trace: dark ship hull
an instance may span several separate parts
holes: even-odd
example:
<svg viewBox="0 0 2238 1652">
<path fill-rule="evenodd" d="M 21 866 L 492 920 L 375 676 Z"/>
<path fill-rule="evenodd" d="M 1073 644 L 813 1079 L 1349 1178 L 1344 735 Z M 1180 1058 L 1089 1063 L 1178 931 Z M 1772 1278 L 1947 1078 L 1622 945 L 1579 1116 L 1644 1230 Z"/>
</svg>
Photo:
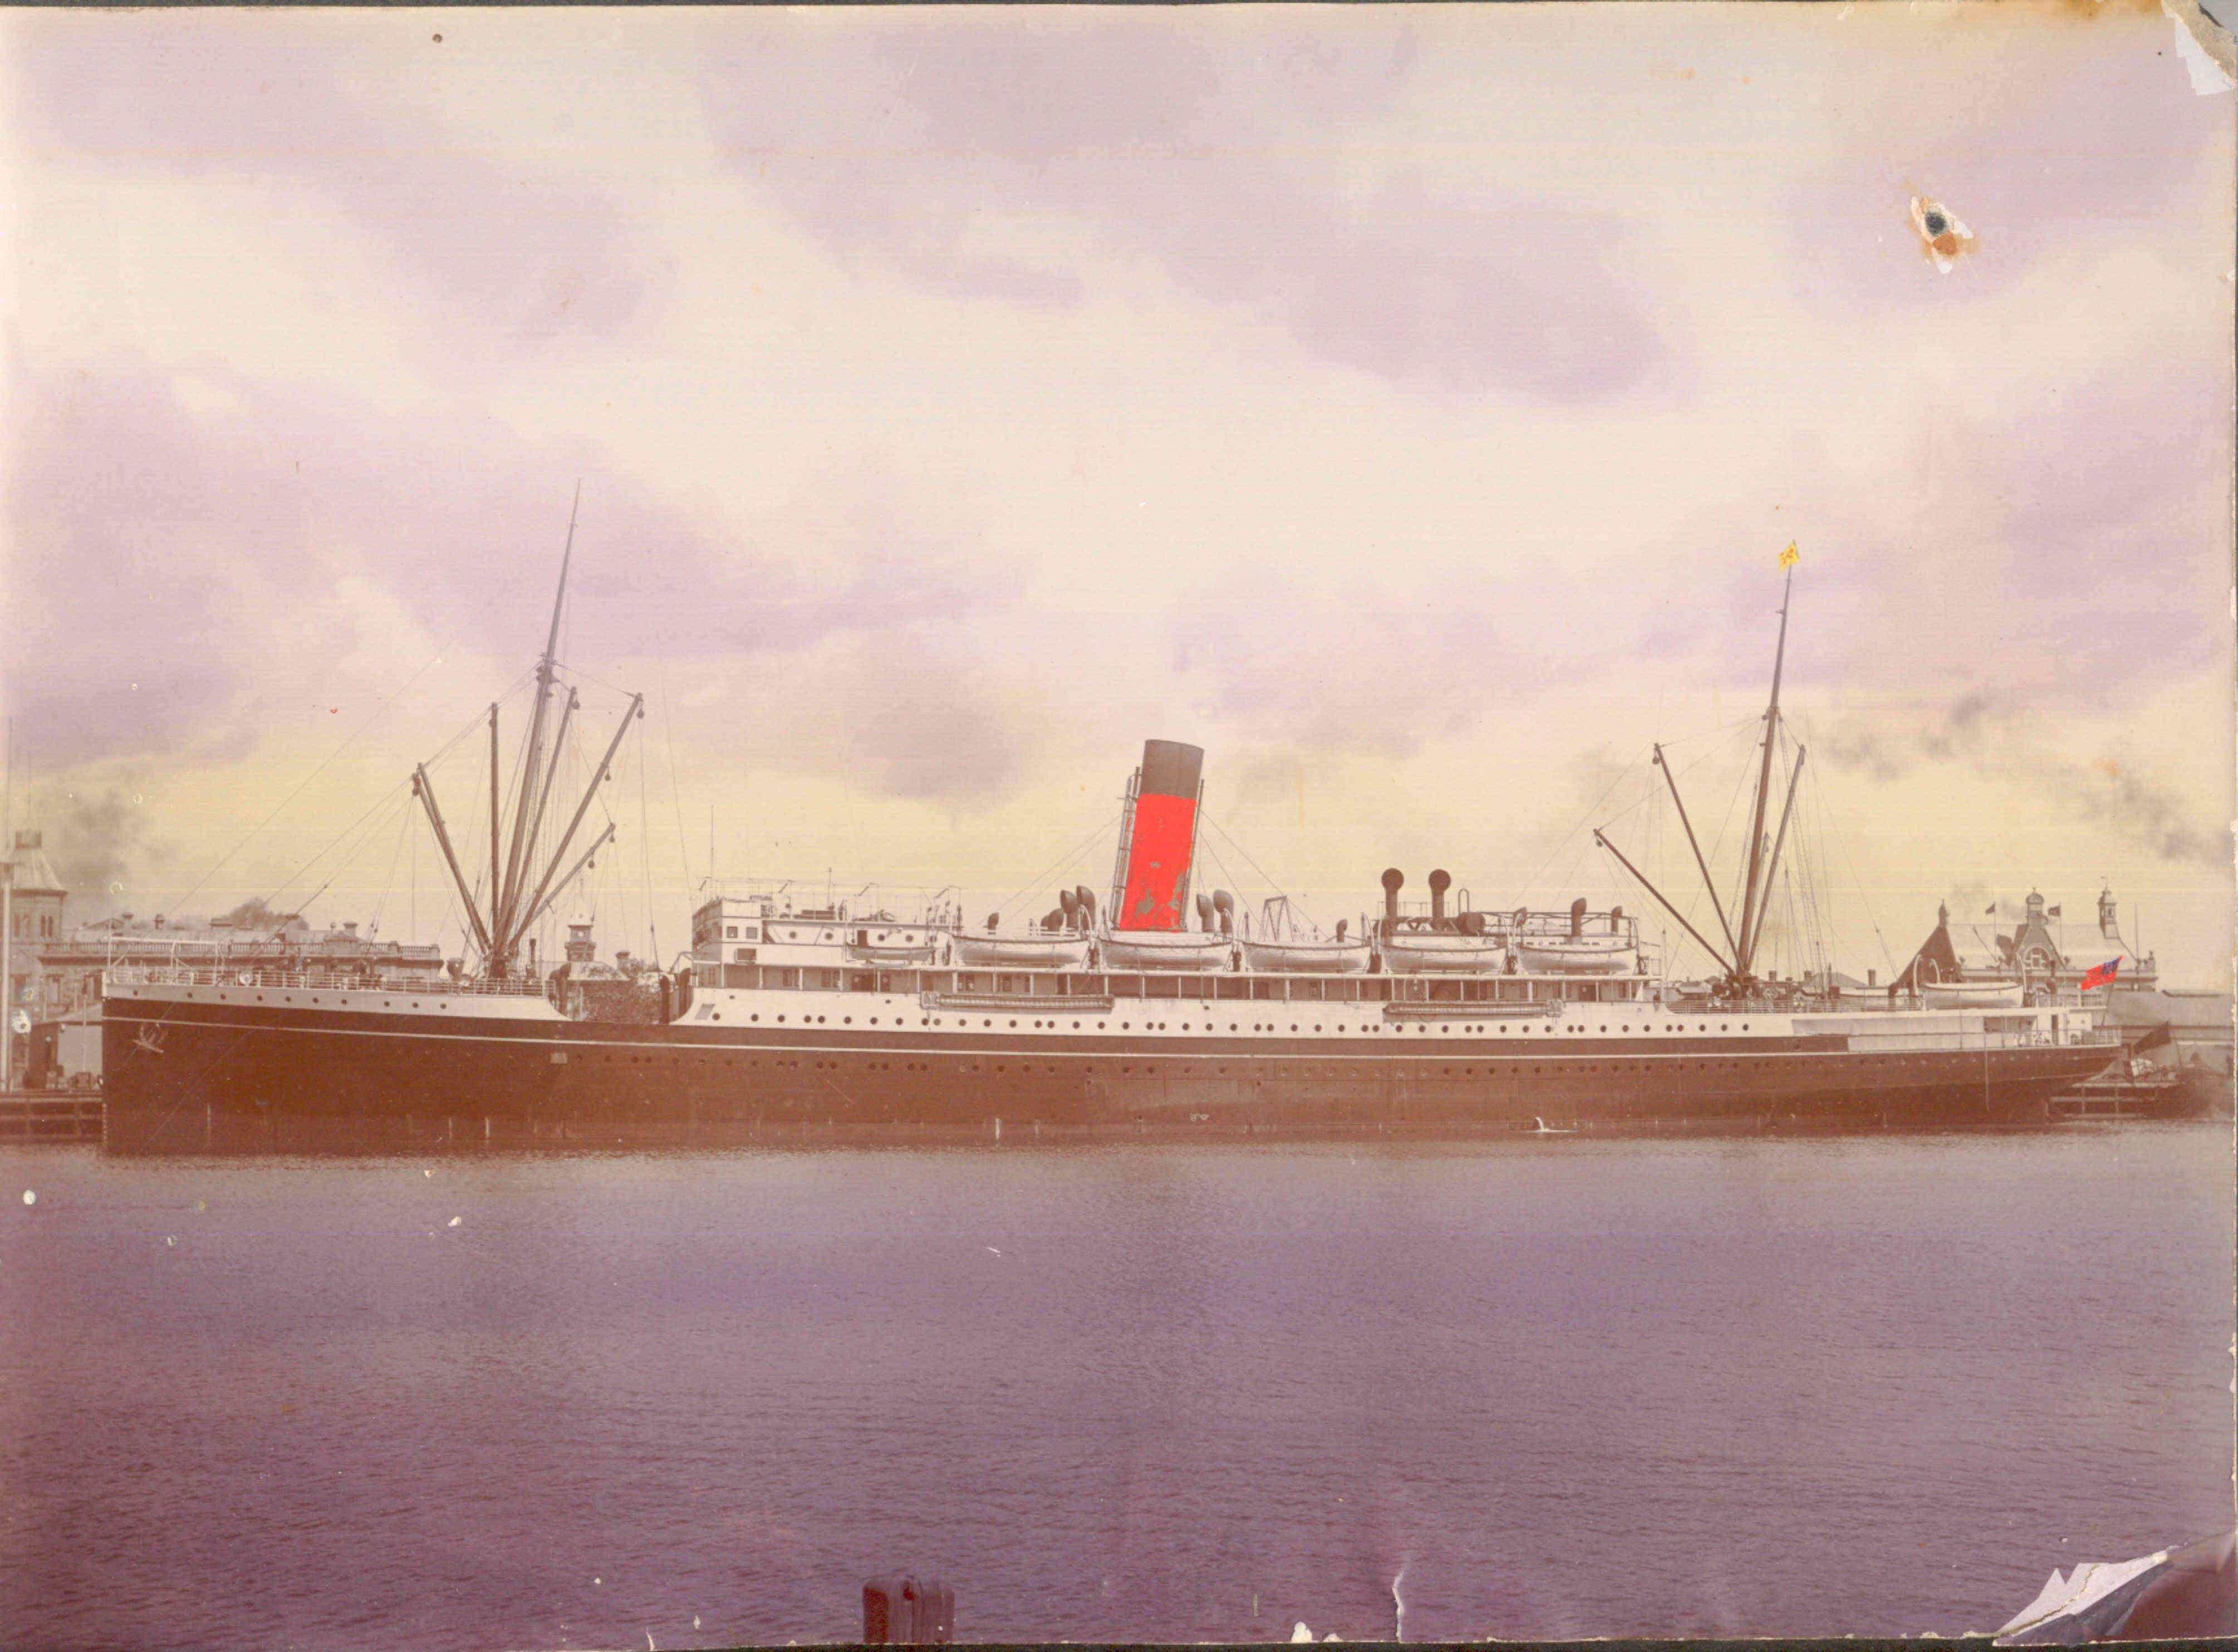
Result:
<svg viewBox="0 0 2238 1652">
<path fill-rule="evenodd" d="M 109 1150 L 122 1153 L 589 1146 L 1081 1141 L 1157 1137 L 1409 1135 L 1453 1138 L 1546 1129 L 1639 1131 L 1974 1127 L 2044 1123 L 2049 1100 L 2102 1070 L 2120 1049 L 2102 1041 L 1970 1049 L 1856 1049 L 1844 1034 L 1752 1030 L 1748 1036 L 1598 1036 L 1588 1028 L 1536 1046 L 1504 1030 L 1439 1028 L 1369 1047 L 1306 1034 L 1227 1037 L 1208 1030 L 1186 1041 L 988 1028 L 944 1033 L 821 1025 L 791 1031 L 687 1023 L 633 1025 L 486 1014 L 465 998 L 434 1014 L 193 1001 L 134 995 L 109 999 L 104 1029 Z"/>
</svg>

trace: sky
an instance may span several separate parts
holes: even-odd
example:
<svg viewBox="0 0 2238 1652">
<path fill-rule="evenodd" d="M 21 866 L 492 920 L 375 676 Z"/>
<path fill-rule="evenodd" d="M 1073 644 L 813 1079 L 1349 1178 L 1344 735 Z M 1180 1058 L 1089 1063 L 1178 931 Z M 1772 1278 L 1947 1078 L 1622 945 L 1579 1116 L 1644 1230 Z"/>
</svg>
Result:
<svg viewBox="0 0 2238 1652">
<path fill-rule="evenodd" d="M 1381 869 L 1447 867 L 1479 906 L 1652 903 L 1591 842 L 1601 826 L 1698 921 L 1705 910 L 1649 753 L 1660 741 L 1729 886 L 1779 618 L 1781 547 L 1798 545 L 1782 703 L 1805 774 L 1773 960 L 1899 968 L 1946 902 L 1975 924 L 2036 889 L 2079 915 L 2105 886 L 2168 980 L 2228 988 L 2233 944 L 2233 96 L 2225 70 L 2158 6 L 2077 4 L 0 13 L 3 692 L 13 726 L 12 819 L 43 829 L 78 912 L 216 913 L 248 898 L 460 950 L 459 917 L 406 782 L 423 761 L 455 824 L 487 820 L 486 704 L 515 738 L 579 486 L 561 654 L 582 697 L 562 783 L 585 776 L 633 691 L 648 697 L 589 818 L 618 836 L 566 904 L 595 917 L 603 945 L 673 955 L 710 887 L 915 884 L 1023 914 L 1063 882 L 1106 885 L 1119 797 L 1146 737 L 1206 747 L 1207 885 L 1293 895 L 1325 923 L 1371 907 Z M 1944 272 L 1912 227 L 1913 197 L 1941 201 L 1974 238 Z"/>
</svg>

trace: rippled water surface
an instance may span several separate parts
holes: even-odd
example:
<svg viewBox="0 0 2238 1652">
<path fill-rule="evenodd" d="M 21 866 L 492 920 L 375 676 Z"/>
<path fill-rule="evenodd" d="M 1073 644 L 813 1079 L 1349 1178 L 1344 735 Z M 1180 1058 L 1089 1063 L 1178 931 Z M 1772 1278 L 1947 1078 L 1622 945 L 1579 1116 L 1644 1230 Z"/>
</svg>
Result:
<svg viewBox="0 0 2238 1652">
<path fill-rule="evenodd" d="M 269 1161 L 107 1161 L 78 1149 L 0 1150 L 0 1635 L 10 1646 L 679 1647 L 856 1635 L 864 1576 L 905 1567 L 946 1580 L 964 1638 L 1281 1638 L 1297 1620 L 1354 1640 L 1407 1637 L 1953 1632 L 1995 1628 L 2059 1564 L 2137 1556 L 2229 1520 L 2233 1184 L 2230 1127 L 2193 1124 L 2009 1136 L 1641 1144 L 1552 1137 L 1468 1149 L 1310 1147 Z"/>
</svg>

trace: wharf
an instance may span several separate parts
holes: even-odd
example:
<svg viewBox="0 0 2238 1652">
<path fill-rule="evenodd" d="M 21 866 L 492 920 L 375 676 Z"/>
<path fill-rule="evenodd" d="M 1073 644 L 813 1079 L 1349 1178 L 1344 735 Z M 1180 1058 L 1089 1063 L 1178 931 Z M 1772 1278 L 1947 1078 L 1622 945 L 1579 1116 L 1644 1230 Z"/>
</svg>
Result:
<svg viewBox="0 0 2238 1652">
<path fill-rule="evenodd" d="M 0 1091 L 0 1142 L 100 1142 L 103 1132 L 104 1101 L 96 1091 Z"/>
</svg>

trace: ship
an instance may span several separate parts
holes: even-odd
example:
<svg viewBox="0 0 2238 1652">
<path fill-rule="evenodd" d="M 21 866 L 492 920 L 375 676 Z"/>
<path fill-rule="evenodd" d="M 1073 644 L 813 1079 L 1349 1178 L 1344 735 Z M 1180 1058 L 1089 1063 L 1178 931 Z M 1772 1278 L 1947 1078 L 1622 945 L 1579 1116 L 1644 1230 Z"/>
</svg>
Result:
<svg viewBox="0 0 2238 1652">
<path fill-rule="evenodd" d="M 1481 910 L 1438 869 L 1426 910 L 1401 903 L 1402 873 L 1385 872 L 1383 913 L 1328 937 L 1284 909 L 1247 941 L 1228 890 L 1193 891 L 1204 751 L 1178 741 L 1150 740 L 1125 790 L 1109 896 L 1075 888 L 1039 922 L 967 932 L 949 902 L 912 911 L 877 894 L 798 902 L 785 886 L 711 890 L 692 916 L 692 950 L 670 968 L 597 963 L 588 923 L 571 925 L 563 963 L 540 968 L 530 934 L 616 828 L 579 842 L 589 803 L 644 702 L 633 697 L 564 829 L 553 798 L 557 741 L 579 704 L 555 660 L 572 531 L 509 805 L 500 813 L 499 708 L 488 712 L 492 800 L 486 880 L 469 872 L 424 764 L 412 785 L 467 918 L 473 952 L 437 979 L 328 974 L 259 961 L 116 968 L 103 982 L 107 1147 L 122 1153 L 748 1143 L 1003 1143 L 1226 1138 L 2008 1126 L 2047 1123 L 2049 1102 L 2124 1058 L 2121 1040 L 2070 994 L 2026 1004 L 1861 1004 L 1758 975 L 1765 922 L 1803 760 L 1799 747 L 1776 841 L 1765 833 L 1793 575 L 1788 571 L 1738 912 L 1728 914 L 1687 825 L 1724 942 L 1717 946 L 1599 829 L 1593 838 L 1719 966 L 1690 986 L 1652 968 L 1636 921 L 1621 910 Z"/>
</svg>

